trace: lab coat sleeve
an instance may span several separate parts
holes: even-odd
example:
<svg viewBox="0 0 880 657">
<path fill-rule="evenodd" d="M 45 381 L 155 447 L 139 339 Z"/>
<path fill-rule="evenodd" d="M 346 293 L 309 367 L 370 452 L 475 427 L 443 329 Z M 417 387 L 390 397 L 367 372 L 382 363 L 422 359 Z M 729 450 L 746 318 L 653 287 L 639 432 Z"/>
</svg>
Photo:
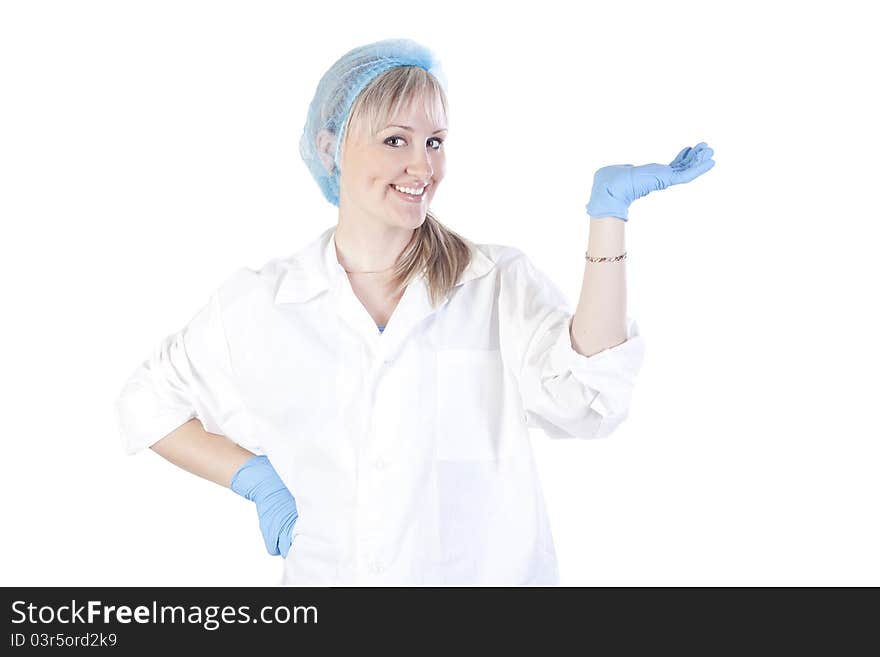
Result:
<svg viewBox="0 0 880 657">
<path fill-rule="evenodd" d="M 644 343 L 635 320 L 626 317 L 626 341 L 588 357 L 574 350 L 571 343 L 570 330 L 573 315 L 560 289 L 519 250 L 506 269 L 501 293 L 502 345 L 510 355 L 516 371 L 527 425 L 532 428 L 542 428 L 550 438 L 579 438 L 586 439 L 607 437 L 626 419 L 634 386 L 644 358 Z"/>
<path fill-rule="evenodd" d="M 253 440 L 234 380 L 222 318 L 221 288 L 213 293 L 209 302 L 188 323 L 182 330 L 167 336 L 154 348 L 150 356 L 135 369 L 125 384 L 115 403 L 116 416 L 125 452 L 132 455 L 152 445 L 191 419 L 198 418 L 207 432 L 223 435 L 252 451 L 261 452 L 260 446 Z"/>
</svg>

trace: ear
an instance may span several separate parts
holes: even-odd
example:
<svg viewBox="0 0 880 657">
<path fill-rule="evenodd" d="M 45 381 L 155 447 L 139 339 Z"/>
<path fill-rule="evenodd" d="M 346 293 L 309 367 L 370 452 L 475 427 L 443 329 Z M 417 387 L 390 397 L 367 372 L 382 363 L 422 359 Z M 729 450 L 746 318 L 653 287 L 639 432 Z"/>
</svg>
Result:
<svg viewBox="0 0 880 657">
<path fill-rule="evenodd" d="M 321 129 L 316 136 L 317 155 L 327 171 L 332 175 L 335 167 L 333 159 L 335 148 L 335 143 L 336 139 L 334 134 L 325 129 Z"/>
</svg>

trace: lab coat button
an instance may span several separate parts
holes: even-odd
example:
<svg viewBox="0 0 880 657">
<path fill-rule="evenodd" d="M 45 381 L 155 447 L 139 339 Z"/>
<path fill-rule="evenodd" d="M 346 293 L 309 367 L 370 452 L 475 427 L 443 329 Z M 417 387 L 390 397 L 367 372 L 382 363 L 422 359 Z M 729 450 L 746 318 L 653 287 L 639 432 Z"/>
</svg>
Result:
<svg viewBox="0 0 880 657">
<path fill-rule="evenodd" d="M 387 359 L 383 361 L 383 366 L 387 367 L 391 365 L 393 363 L 393 359 Z"/>
<path fill-rule="evenodd" d="M 381 458 L 379 458 L 374 461 L 374 466 L 377 470 L 381 470 L 385 468 L 386 466 L 386 462 Z"/>
<path fill-rule="evenodd" d="M 369 566 L 370 572 L 377 574 L 383 572 L 384 567 L 381 563 L 377 562 L 372 562 Z"/>
</svg>

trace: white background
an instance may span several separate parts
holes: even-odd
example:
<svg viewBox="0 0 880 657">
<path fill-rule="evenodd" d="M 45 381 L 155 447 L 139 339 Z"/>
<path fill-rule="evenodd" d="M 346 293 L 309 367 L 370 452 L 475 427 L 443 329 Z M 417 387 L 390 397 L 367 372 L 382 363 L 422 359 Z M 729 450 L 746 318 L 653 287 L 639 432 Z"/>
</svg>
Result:
<svg viewBox="0 0 880 657">
<path fill-rule="evenodd" d="M 575 309 L 588 233 L 587 203 L 595 169 L 608 164 L 670 162 L 683 147 L 707 141 L 718 164 L 704 176 L 633 202 L 627 227 L 628 314 L 639 322 L 648 349 L 628 419 L 608 440 L 566 441 L 533 435 L 564 585 L 880 585 L 877 300 L 877 168 L 876 33 L 865 3 L 570 2 L 430 4 L 369 3 L 153 2 L 4 2 L 0 7 L 0 265 L 2 269 L 2 585 L 275 585 L 283 563 L 265 552 L 252 503 L 170 464 L 151 451 L 124 456 L 112 407 L 124 381 L 162 337 L 181 328 L 229 273 L 298 250 L 337 220 L 336 209 L 324 200 L 298 155 L 298 140 L 317 81 L 334 60 L 357 45 L 392 37 L 411 37 L 438 52 L 448 76 L 451 108 L 447 177 L 432 206 L 442 221 L 474 241 L 516 245 L 561 286 Z"/>
</svg>

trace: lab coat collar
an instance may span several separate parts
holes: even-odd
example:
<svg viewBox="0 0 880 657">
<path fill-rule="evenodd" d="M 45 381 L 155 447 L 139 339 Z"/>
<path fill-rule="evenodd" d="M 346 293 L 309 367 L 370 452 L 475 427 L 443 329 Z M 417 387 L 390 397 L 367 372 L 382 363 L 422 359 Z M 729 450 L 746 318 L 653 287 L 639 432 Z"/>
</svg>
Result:
<svg viewBox="0 0 880 657">
<path fill-rule="evenodd" d="M 422 271 L 409 282 L 382 333 L 378 331 L 375 322 L 354 292 L 347 274 L 339 262 L 336 251 L 334 226 L 323 233 L 319 238 L 288 260 L 275 296 L 275 303 L 301 303 L 329 290 L 331 306 L 339 317 L 366 340 L 381 358 L 393 358 L 409 333 L 425 319 L 443 307 L 450 300 L 450 293 L 446 294 L 435 307 L 431 305 L 426 278 Z M 478 248 L 473 248 L 471 260 L 454 288 L 487 274 L 496 264 Z"/>
<path fill-rule="evenodd" d="M 336 253 L 335 239 L 336 225 L 326 230 L 315 240 L 300 251 L 288 257 L 282 265 L 284 269 L 274 299 L 275 303 L 302 303 L 329 289 L 333 289 L 342 282 L 350 286 L 346 272 L 339 262 Z M 471 261 L 460 277 L 456 287 L 487 274 L 496 264 L 478 248 L 473 248 Z M 407 286 L 417 288 L 418 296 L 424 295 L 427 303 L 427 284 L 423 273 L 419 273 Z M 440 305 L 449 299 L 447 295 Z"/>
</svg>

